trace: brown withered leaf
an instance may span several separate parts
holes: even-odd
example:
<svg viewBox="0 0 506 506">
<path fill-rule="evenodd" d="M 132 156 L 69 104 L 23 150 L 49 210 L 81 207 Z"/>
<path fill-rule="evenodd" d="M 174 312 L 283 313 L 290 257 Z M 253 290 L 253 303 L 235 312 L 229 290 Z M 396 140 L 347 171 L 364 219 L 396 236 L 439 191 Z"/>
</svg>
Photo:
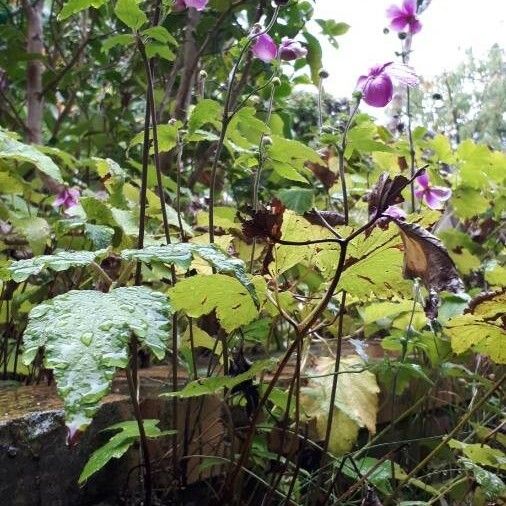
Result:
<svg viewBox="0 0 506 506">
<path fill-rule="evenodd" d="M 331 146 L 328 146 L 318 151 L 318 153 L 321 157 L 322 163 L 307 162 L 306 166 L 312 171 L 315 176 L 324 186 L 328 190 L 332 187 L 338 178 L 338 174 L 337 170 L 333 171 L 331 168 L 332 163 L 337 160 L 337 154 L 335 148 Z"/>
<path fill-rule="evenodd" d="M 313 225 L 324 226 L 324 223 L 322 222 L 322 218 L 332 227 L 345 224 L 344 215 L 335 211 L 318 211 L 314 209 L 307 212 L 303 215 L 308 222 Z"/>
<path fill-rule="evenodd" d="M 404 176 L 400 175 L 396 176 L 392 179 L 388 173 L 385 172 L 380 174 L 378 181 L 372 189 L 368 197 L 368 205 L 369 217 L 373 218 L 376 214 L 380 214 L 385 211 L 388 207 L 404 201 L 401 192 L 410 184 L 410 180 Z M 421 171 L 418 171 L 416 176 L 420 175 Z"/>
<path fill-rule="evenodd" d="M 283 221 L 283 214 L 286 208 L 278 199 L 273 199 L 270 205 L 256 211 L 250 209 L 246 212 L 250 215 L 250 219 L 245 219 L 240 215 L 237 217 L 242 224 L 242 228 L 245 238 L 251 240 L 255 238 L 277 241 L 281 238 L 281 228 Z"/>
<path fill-rule="evenodd" d="M 464 291 L 464 285 L 458 274 L 454 263 L 441 241 L 429 232 L 417 224 L 409 223 L 393 219 L 399 228 L 404 247 L 404 277 L 410 279 L 420 278 L 430 293 L 425 308 L 427 316 L 432 319 L 437 318 L 438 293 L 442 291 L 457 293 Z"/>
</svg>

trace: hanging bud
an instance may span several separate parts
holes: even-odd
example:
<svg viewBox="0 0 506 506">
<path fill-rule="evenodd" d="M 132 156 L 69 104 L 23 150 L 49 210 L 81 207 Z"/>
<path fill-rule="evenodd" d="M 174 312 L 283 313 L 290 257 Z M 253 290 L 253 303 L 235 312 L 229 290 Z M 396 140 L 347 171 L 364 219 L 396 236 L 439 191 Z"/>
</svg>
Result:
<svg viewBox="0 0 506 506">
<path fill-rule="evenodd" d="M 318 74 L 321 79 L 327 79 L 329 77 L 329 73 L 324 69 L 323 68 L 319 70 Z"/>
<path fill-rule="evenodd" d="M 272 85 L 275 87 L 277 87 L 281 85 L 281 81 L 279 77 L 274 77 L 272 80 Z"/>
<path fill-rule="evenodd" d="M 205 70 L 201 70 L 199 73 L 199 79 L 202 80 L 206 80 L 208 76 L 207 72 Z"/>
</svg>

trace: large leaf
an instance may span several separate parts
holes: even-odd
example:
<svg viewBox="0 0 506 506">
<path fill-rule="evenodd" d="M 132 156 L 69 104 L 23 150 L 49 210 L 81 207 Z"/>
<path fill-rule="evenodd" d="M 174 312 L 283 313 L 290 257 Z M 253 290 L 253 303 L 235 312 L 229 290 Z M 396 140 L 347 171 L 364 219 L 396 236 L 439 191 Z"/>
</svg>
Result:
<svg viewBox="0 0 506 506">
<path fill-rule="evenodd" d="M 15 138 L 4 131 L 0 130 L 0 159 L 10 159 L 22 162 L 27 162 L 31 163 L 40 171 L 49 176 L 53 179 L 63 184 L 63 181 L 59 167 L 55 164 L 51 158 L 44 154 L 35 147 L 18 141 Z"/>
<path fill-rule="evenodd" d="M 34 216 L 35 217 L 13 218 L 12 222 L 16 229 L 20 231 L 25 237 L 29 244 L 33 254 L 38 255 L 42 254 L 44 252 L 50 236 L 51 230 L 49 223 L 43 218 Z"/>
<path fill-rule="evenodd" d="M 211 244 L 177 243 L 160 246 L 148 246 L 140 250 L 124 250 L 121 255 L 125 260 L 138 260 L 148 264 L 154 262 L 158 262 L 176 265 L 184 270 L 188 270 L 195 255 L 199 256 L 207 262 L 219 272 L 231 274 L 239 280 L 247 289 L 255 301 L 257 301 L 256 293 L 253 284 L 246 273 L 244 261 L 230 256 L 219 249 L 216 245 Z"/>
<path fill-rule="evenodd" d="M 378 397 L 379 391 L 375 376 L 371 372 L 364 370 L 364 362 L 357 356 L 352 356 L 341 359 L 335 401 L 333 407 L 334 411 L 329 448 L 335 455 L 340 455 L 350 450 L 356 440 L 360 427 L 366 427 L 373 435 L 376 430 L 376 421 L 379 401 Z M 319 357 L 314 377 L 309 380 L 308 386 L 305 390 L 304 406 L 309 415 L 315 418 L 318 436 L 323 440 L 325 436 L 331 397 L 334 366 L 334 358 Z"/>
<path fill-rule="evenodd" d="M 112 458 L 119 458 L 136 442 L 139 437 L 138 421 L 126 421 L 111 426 L 103 431 L 119 431 L 117 434 L 113 435 L 107 443 L 93 452 L 85 466 L 79 478 L 79 484 L 83 483 L 94 474 L 104 467 Z M 168 431 L 161 431 L 157 426 L 160 420 L 151 419 L 147 419 L 142 421 L 145 433 L 148 438 L 156 438 L 168 435 L 175 434 L 177 431 L 172 430 Z"/>
<path fill-rule="evenodd" d="M 98 408 L 98 403 L 109 390 L 114 373 L 118 367 L 125 368 L 128 362 L 128 344 L 133 334 L 160 359 L 165 355 L 165 344 L 170 323 L 170 310 L 166 296 L 143 287 L 117 288 L 108 293 L 87 290 L 79 291 L 75 290 L 56 297 L 32 309 L 24 336 L 25 350 L 23 360 L 26 365 L 32 363 L 40 347 L 45 347 L 45 366 L 53 369 L 59 393 L 64 401 L 67 423 L 73 430 L 86 425 Z"/>
<path fill-rule="evenodd" d="M 504 328 L 504 309 L 506 305 L 506 294 L 502 292 L 494 295 L 472 306 L 472 313 L 457 316 L 449 320 L 445 328 L 446 334 L 450 336 L 453 351 L 459 354 L 471 350 L 488 356 L 498 364 L 506 364 L 506 332 Z"/>
<path fill-rule="evenodd" d="M 48 269 L 57 272 L 65 271 L 73 267 L 85 266 L 90 264 L 100 257 L 105 256 L 106 250 L 93 251 L 95 252 L 85 251 L 61 251 L 57 252 L 52 255 L 44 255 L 12 262 L 8 268 L 11 274 L 11 278 L 18 283 L 25 281 L 30 276 L 39 274 L 44 269 Z"/>
<path fill-rule="evenodd" d="M 196 318 L 215 310 L 222 327 L 228 332 L 232 331 L 253 321 L 258 315 L 258 310 L 251 294 L 240 282 L 231 277 L 219 274 L 211 275 L 198 275 L 180 281 L 169 291 L 173 307 L 184 312 L 189 316 Z"/>
</svg>

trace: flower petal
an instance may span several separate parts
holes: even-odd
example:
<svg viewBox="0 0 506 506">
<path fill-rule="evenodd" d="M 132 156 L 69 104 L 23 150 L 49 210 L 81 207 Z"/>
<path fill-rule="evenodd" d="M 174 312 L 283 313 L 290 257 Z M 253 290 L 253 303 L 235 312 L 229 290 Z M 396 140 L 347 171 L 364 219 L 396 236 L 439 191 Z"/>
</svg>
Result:
<svg viewBox="0 0 506 506">
<path fill-rule="evenodd" d="M 398 83 L 413 87 L 419 85 L 419 79 L 415 72 L 413 68 L 407 65 L 393 62 L 386 65 L 384 71 L 393 79 Z"/>
<path fill-rule="evenodd" d="M 197 11 L 201 11 L 205 9 L 209 0 L 184 0 L 184 2 L 188 8 L 192 7 L 196 9 Z"/>
<path fill-rule="evenodd" d="M 406 26 L 408 23 L 408 21 L 406 17 L 402 15 L 391 19 L 390 26 L 391 29 L 395 31 L 400 32 L 404 31 Z"/>
<path fill-rule="evenodd" d="M 414 193 L 416 198 L 420 200 L 422 200 L 426 191 L 425 189 L 415 189 Z"/>
<path fill-rule="evenodd" d="M 436 196 L 439 200 L 444 202 L 450 198 L 452 194 L 452 190 L 450 188 L 440 187 L 431 187 L 430 192 Z"/>
<path fill-rule="evenodd" d="M 264 33 L 257 37 L 255 42 L 251 49 L 254 56 L 267 63 L 271 62 L 277 55 L 277 46 L 274 41 L 268 34 Z"/>
<path fill-rule="evenodd" d="M 283 60 L 288 61 L 292 61 L 307 55 L 307 49 L 301 45 L 301 43 L 287 37 L 283 37 L 282 42 L 279 48 L 279 57 Z"/>
<path fill-rule="evenodd" d="M 417 177 L 416 180 L 417 184 L 424 190 L 429 189 L 430 185 L 429 178 L 427 172 L 424 172 L 424 173 Z"/>
<path fill-rule="evenodd" d="M 419 32 L 422 28 L 422 23 L 416 18 L 414 18 L 409 21 L 409 30 L 411 34 L 415 34 Z"/>
<path fill-rule="evenodd" d="M 442 202 L 438 197 L 433 191 L 434 190 L 430 189 L 424 192 L 424 199 L 429 208 L 433 209 L 437 209 L 441 207 Z"/>
<path fill-rule="evenodd" d="M 387 73 L 383 73 L 377 76 L 367 78 L 365 82 L 363 82 L 363 98 L 366 103 L 374 107 L 384 107 L 391 101 L 393 94 L 393 84 L 391 79 Z"/>
<path fill-rule="evenodd" d="M 390 20 L 403 16 L 403 11 L 396 5 L 392 5 L 386 9 L 386 15 Z"/>
<path fill-rule="evenodd" d="M 416 15 L 417 11 L 417 0 L 403 0 L 403 2 L 402 9 L 405 14 L 413 16 Z"/>
</svg>

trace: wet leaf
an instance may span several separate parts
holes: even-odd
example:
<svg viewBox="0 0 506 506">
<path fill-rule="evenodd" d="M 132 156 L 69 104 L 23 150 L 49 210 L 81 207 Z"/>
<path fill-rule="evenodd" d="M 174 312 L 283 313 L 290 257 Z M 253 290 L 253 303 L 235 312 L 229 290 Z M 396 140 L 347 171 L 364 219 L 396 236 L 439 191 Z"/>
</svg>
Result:
<svg viewBox="0 0 506 506">
<path fill-rule="evenodd" d="M 98 258 L 105 256 L 107 250 L 100 250 L 95 252 L 83 251 L 60 251 L 50 255 L 39 256 L 29 259 L 25 259 L 13 262 L 8 267 L 11 277 L 15 282 L 20 283 L 26 280 L 30 276 L 39 274 L 44 269 L 48 269 L 57 272 L 65 271 L 73 267 L 86 266 L 92 263 Z"/>
<path fill-rule="evenodd" d="M 140 250 L 124 250 L 121 254 L 122 258 L 126 260 L 138 260 L 144 263 L 149 264 L 153 262 L 158 262 L 168 264 L 173 264 L 185 270 L 189 269 L 193 258 L 197 256 L 201 258 L 214 268 L 217 272 L 231 274 L 247 289 L 254 300 L 258 302 L 254 286 L 247 274 L 244 262 L 237 258 L 231 257 L 219 249 L 216 245 L 211 244 L 177 243 L 160 246 L 148 246 Z"/>
<path fill-rule="evenodd" d="M 53 369 L 59 393 L 64 402 L 67 423 L 77 428 L 87 425 L 98 408 L 99 402 L 108 392 L 116 369 L 126 367 L 128 362 L 128 347 L 131 336 L 135 336 L 160 359 L 165 356 L 165 345 L 170 325 L 170 309 L 165 295 L 143 287 L 116 288 L 108 293 L 86 290 L 75 290 L 56 297 L 32 309 L 29 315 L 29 321 L 23 337 L 24 349 L 23 361 L 27 366 L 34 360 L 40 347 L 45 349 L 45 367 Z"/>
</svg>

